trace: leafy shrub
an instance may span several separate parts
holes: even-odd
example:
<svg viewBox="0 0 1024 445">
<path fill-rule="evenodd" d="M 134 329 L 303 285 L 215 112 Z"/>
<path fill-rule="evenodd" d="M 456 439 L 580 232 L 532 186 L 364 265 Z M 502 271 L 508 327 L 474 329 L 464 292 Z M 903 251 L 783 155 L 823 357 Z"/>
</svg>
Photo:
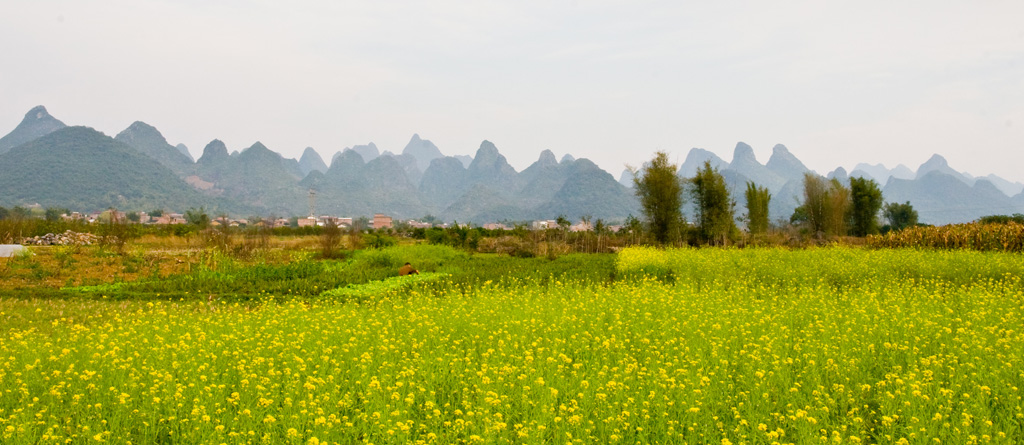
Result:
<svg viewBox="0 0 1024 445">
<path fill-rule="evenodd" d="M 373 298 L 406 293 L 415 286 L 434 282 L 449 277 L 449 274 L 435 273 L 421 273 L 421 274 L 391 277 L 387 279 L 360 284 L 352 284 L 326 291 L 320 294 L 320 298 L 335 299 L 342 301 L 361 301 Z"/>
<path fill-rule="evenodd" d="M 397 239 L 383 233 L 374 233 L 370 233 L 362 237 L 362 241 L 365 246 L 372 249 L 381 249 L 394 246 L 397 244 Z"/>
</svg>

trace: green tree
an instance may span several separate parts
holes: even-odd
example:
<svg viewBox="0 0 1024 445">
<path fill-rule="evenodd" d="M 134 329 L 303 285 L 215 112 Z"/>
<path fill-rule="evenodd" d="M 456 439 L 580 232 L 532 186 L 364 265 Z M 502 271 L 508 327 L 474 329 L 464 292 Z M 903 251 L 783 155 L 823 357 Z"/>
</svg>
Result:
<svg viewBox="0 0 1024 445">
<path fill-rule="evenodd" d="M 70 214 L 70 210 L 62 208 L 50 207 L 45 210 L 44 217 L 46 221 L 52 222 L 60 220 L 61 216 L 64 214 Z"/>
<path fill-rule="evenodd" d="M 608 228 L 603 219 L 599 218 L 594 222 L 594 232 L 597 237 L 597 246 L 596 248 L 598 252 L 602 252 L 603 246 L 602 242 L 603 240 L 603 236 L 608 233 Z"/>
<path fill-rule="evenodd" d="M 626 219 L 619 233 L 625 232 L 628 236 L 628 244 L 632 245 L 638 243 L 643 233 L 643 226 L 642 222 L 631 214 Z"/>
<path fill-rule="evenodd" d="M 340 246 L 343 236 L 343 231 L 333 218 L 329 218 L 325 221 L 318 239 L 322 258 L 332 258 L 336 257 L 338 247 Z"/>
<path fill-rule="evenodd" d="M 759 234 L 767 232 L 769 221 L 769 204 L 771 197 L 769 190 L 765 187 L 760 187 L 748 180 L 745 193 L 747 213 L 747 227 L 750 234 Z"/>
<path fill-rule="evenodd" d="M 849 188 L 845 186 L 837 179 L 834 178 L 828 181 L 829 186 L 827 194 L 828 199 L 826 233 L 833 236 L 845 236 L 848 232 L 848 226 L 849 214 L 851 207 L 851 192 Z"/>
<path fill-rule="evenodd" d="M 591 228 L 592 215 L 588 214 L 580 215 L 581 224 L 585 229 L 581 232 L 577 238 L 578 242 L 582 244 L 583 248 L 582 251 L 589 252 L 589 246 L 590 230 L 587 228 Z"/>
<path fill-rule="evenodd" d="M 827 202 L 827 189 L 826 182 L 823 177 L 809 172 L 804 174 L 804 201 L 801 214 L 812 232 L 817 233 L 824 233 L 826 224 Z"/>
<path fill-rule="evenodd" d="M 636 195 L 639 199 L 647 227 L 656 242 L 663 244 L 679 240 L 683 221 L 681 212 L 682 202 L 682 184 L 676 173 L 677 166 L 669 162 L 667 153 L 658 151 L 651 161 L 638 171 L 630 167 L 634 180 L 634 188 Z"/>
<path fill-rule="evenodd" d="M 808 207 L 805 205 L 800 205 L 794 209 L 794 211 L 790 218 L 790 223 L 793 225 L 805 225 L 811 223 L 808 214 Z"/>
<path fill-rule="evenodd" d="M 976 221 L 982 224 L 1007 224 L 1011 222 L 1019 224 L 1024 224 L 1024 214 L 1019 213 L 1015 213 L 1012 215 L 990 215 L 981 217 Z"/>
<path fill-rule="evenodd" d="M 204 206 L 199 208 L 191 208 L 185 212 L 184 217 L 187 223 L 198 227 L 202 229 L 208 227 L 210 223 L 210 217 L 206 212 Z"/>
<path fill-rule="evenodd" d="M 846 235 L 848 213 L 850 206 L 850 189 L 844 186 L 836 179 L 828 180 L 816 174 L 810 173 L 805 173 L 804 180 L 804 203 L 794 214 L 793 221 L 799 211 L 801 217 L 805 217 L 807 224 L 812 232 L 830 236 L 841 236 Z"/>
<path fill-rule="evenodd" d="M 570 226 L 571 226 L 571 222 L 567 218 L 565 215 L 559 215 L 556 219 L 556 225 L 564 231 L 568 231 Z"/>
<path fill-rule="evenodd" d="M 118 254 L 125 254 L 127 244 L 130 240 L 139 237 L 139 232 L 128 225 L 127 218 L 123 217 L 119 217 L 119 213 L 116 208 L 112 207 L 101 214 L 100 219 L 102 224 L 100 227 L 100 245 L 105 247 L 109 246 L 113 247 Z"/>
<path fill-rule="evenodd" d="M 734 204 L 724 180 L 717 168 L 711 166 L 710 161 L 705 161 L 704 165 L 699 169 L 694 177 L 689 180 L 690 187 L 689 192 L 696 208 L 696 220 L 701 241 L 721 245 L 726 244 L 736 229 L 734 219 Z"/>
<path fill-rule="evenodd" d="M 896 203 L 889 203 L 885 205 L 884 212 L 884 216 L 888 222 L 891 230 L 898 231 L 918 224 L 918 213 L 908 201 L 902 204 Z"/>
<path fill-rule="evenodd" d="M 850 186 L 852 206 L 851 211 L 851 229 L 853 236 L 862 236 L 879 233 L 878 216 L 884 203 L 881 190 L 873 179 L 853 176 L 850 180 Z"/>
<path fill-rule="evenodd" d="M 29 219 L 31 215 L 31 211 L 27 208 L 20 206 L 16 206 L 11 209 L 9 216 L 13 219 L 18 220 L 22 220 Z"/>
<path fill-rule="evenodd" d="M 354 217 L 351 227 L 357 231 L 364 231 L 372 228 L 372 224 L 370 219 L 365 216 Z"/>
</svg>

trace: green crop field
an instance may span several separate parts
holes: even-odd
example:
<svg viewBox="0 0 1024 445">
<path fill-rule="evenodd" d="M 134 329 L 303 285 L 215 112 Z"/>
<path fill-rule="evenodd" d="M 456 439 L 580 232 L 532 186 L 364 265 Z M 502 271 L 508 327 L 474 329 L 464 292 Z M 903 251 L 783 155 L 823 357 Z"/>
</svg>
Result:
<svg viewBox="0 0 1024 445">
<path fill-rule="evenodd" d="M 469 254 L 435 246 L 403 246 L 357 253 L 345 261 L 297 256 L 283 263 L 247 263 L 205 258 L 199 266 L 112 283 L 71 284 L 59 290 L 0 292 L 0 442 L 7 444 L 64 443 L 658 443 L 768 444 L 773 443 L 1023 443 L 1024 431 L 1024 259 L 1019 254 L 962 251 L 880 250 L 841 247 L 809 249 L 626 249 L 616 255 L 571 255 L 553 260 Z M 424 274 L 406 281 L 393 277 L 401 263 L 412 260 Z M 16 271 L 32 259 L 17 260 L 6 267 Z"/>
</svg>

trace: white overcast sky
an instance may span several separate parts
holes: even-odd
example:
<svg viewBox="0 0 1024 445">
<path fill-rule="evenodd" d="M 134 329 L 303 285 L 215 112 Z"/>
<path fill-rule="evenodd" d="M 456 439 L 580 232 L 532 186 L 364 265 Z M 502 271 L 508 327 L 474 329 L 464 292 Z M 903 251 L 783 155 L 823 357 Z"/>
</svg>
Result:
<svg viewBox="0 0 1024 445">
<path fill-rule="evenodd" d="M 41 105 L 69 125 L 88 125 L 113 136 L 137 119 L 157 127 L 172 144 L 185 143 L 197 158 L 208 141 L 218 137 L 235 151 L 259 141 L 290 158 L 312 145 L 325 159 L 344 147 L 373 141 L 383 150 L 400 151 L 414 132 L 434 142 L 445 154 L 471 154 L 487 138 L 521 171 L 545 149 L 592 159 L 614 175 L 664 149 L 680 163 L 690 147 L 703 147 L 730 161 L 736 141 L 751 143 L 760 162 L 766 162 L 774 144 L 783 143 L 810 167 L 822 173 L 861 162 L 907 165 L 914 169 L 934 153 L 943 154 L 957 170 L 1024 181 L 1024 1 L 689 2 L 587 1 L 280 1 L 18 0 L 4 4 L 0 27 L 0 135 L 12 130 L 30 107 Z"/>
</svg>

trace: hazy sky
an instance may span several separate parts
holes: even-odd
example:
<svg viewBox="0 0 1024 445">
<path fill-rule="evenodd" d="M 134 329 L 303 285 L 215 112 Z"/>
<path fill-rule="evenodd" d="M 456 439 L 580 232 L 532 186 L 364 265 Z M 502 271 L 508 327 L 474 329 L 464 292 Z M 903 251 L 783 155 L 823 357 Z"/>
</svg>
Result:
<svg viewBox="0 0 1024 445">
<path fill-rule="evenodd" d="M 491 140 L 518 170 L 526 167 L 545 149 L 590 158 L 617 177 L 626 163 L 640 164 L 658 150 L 669 151 L 679 163 L 691 147 L 704 147 L 730 161 L 737 140 L 752 144 L 760 162 L 766 162 L 774 144 L 783 143 L 811 168 L 823 172 L 861 162 L 908 165 L 914 170 L 933 153 L 943 154 L 955 169 L 1024 181 L 1024 1 L 745 2 L 530 1 L 156 1 L 136 0 L 80 1 L 17 0 L 5 4 L 0 26 L 0 135 L 12 130 L 30 107 L 41 104 L 65 123 L 90 126 L 113 136 L 137 119 L 156 126 L 172 144 L 185 143 L 197 158 L 208 141 L 218 137 L 235 151 L 259 141 L 291 158 L 310 145 L 327 159 L 341 148 L 373 141 L 383 150 L 400 151 L 414 132 L 432 141 L 447 154 L 473 154 L 483 139 Z"/>
</svg>

